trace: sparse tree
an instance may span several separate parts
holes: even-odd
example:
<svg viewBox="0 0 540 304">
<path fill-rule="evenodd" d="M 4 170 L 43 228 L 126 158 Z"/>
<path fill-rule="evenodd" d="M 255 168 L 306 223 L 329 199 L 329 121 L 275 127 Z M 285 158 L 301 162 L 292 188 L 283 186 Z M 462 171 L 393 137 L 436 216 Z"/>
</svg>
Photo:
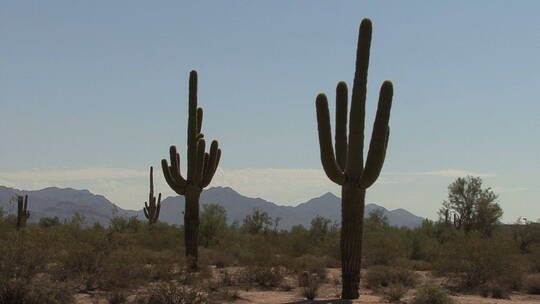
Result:
<svg viewBox="0 0 540 304">
<path fill-rule="evenodd" d="M 310 228 L 309 232 L 311 237 L 317 241 L 321 241 L 325 239 L 331 228 L 331 224 L 332 224 L 331 220 L 318 215 L 316 217 L 312 219 Z"/>
<path fill-rule="evenodd" d="M 267 212 L 261 211 L 257 208 L 254 208 L 252 214 L 245 217 L 243 223 L 243 229 L 248 232 L 252 234 L 257 234 L 263 232 L 268 232 L 272 226 L 274 222 L 271 216 L 269 216 Z"/>
<path fill-rule="evenodd" d="M 530 253 L 530 247 L 536 244 L 540 244 L 540 219 L 536 223 L 520 216 L 513 226 L 513 239 L 517 242 L 521 252 L 526 253 Z"/>
<path fill-rule="evenodd" d="M 201 213 L 200 220 L 200 242 L 203 247 L 207 248 L 211 246 L 215 245 L 219 243 L 219 235 L 224 232 L 227 228 L 227 221 L 226 210 L 222 206 L 215 204 L 205 204 Z"/>
<path fill-rule="evenodd" d="M 481 232 L 484 236 L 490 236 L 503 214 L 502 210 L 496 201 L 498 197 L 490 188 L 482 189 L 482 181 L 480 177 L 468 176 L 464 178 L 461 177 L 448 186 L 448 199 L 443 202 L 443 206 L 439 211 L 440 221 L 447 222 L 449 218 L 453 218 L 454 226 L 458 229 L 460 229 L 467 233 L 474 230 Z"/>
</svg>

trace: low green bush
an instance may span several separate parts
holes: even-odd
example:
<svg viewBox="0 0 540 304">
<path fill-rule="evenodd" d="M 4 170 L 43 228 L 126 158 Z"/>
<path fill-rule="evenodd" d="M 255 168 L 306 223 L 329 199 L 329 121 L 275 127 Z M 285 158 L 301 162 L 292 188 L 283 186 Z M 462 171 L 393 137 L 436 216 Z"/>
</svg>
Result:
<svg viewBox="0 0 540 304">
<path fill-rule="evenodd" d="M 417 290 L 415 295 L 410 304 L 453 304 L 456 302 L 451 298 L 450 298 L 446 290 L 438 286 L 429 284 L 431 285 L 425 285 L 421 287 Z"/>
<path fill-rule="evenodd" d="M 365 278 L 365 283 L 368 288 L 375 290 L 388 287 L 396 284 L 400 284 L 406 287 L 414 287 L 418 280 L 417 275 L 413 271 L 400 267 L 394 267 L 378 265 L 368 268 Z"/>
</svg>

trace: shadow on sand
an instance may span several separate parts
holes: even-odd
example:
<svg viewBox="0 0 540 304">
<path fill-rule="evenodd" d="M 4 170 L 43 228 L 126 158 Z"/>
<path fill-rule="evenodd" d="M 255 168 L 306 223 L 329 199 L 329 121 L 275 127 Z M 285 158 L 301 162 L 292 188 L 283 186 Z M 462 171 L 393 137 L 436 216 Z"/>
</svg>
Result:
<svg viewBox="0 0 540 304">
<path fill-rule="evenodd" d="M 286 304 L 351 304 L 352 302 L 351 300 L 337 299 L 331 299 L 329 300 L 316 300 L 312 301 L 306 300 L 291 302 L 283 303 Z"/>
</svg>

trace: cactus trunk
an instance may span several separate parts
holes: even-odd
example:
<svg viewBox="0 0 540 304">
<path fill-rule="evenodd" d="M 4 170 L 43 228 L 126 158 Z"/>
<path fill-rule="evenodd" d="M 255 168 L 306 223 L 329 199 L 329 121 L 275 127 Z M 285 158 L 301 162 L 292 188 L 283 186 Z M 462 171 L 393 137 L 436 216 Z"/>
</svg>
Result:
<svg viewBox="0 0 540 304">
<path fill-rule="evenodd" d="M 359 188 L 353 184 L 345 184 L 342 188 L 342 221 L 340 245 L 341 249 L 342 273 L 342 280 L 343 284 L 342 291 L 342 298 L 347 299 L 354 299 L 359 297 L 359 288 L 362 250 L 363 221 L 358 219 L 363 219 L 364 215 L 364 210 L 365 190 Z"/>
<path fill-rule="evenodd" d="M 23 196 L 18 196 L 17 199 L 18 206 L 17 211 L 17 219 L 16 226 L 17 230 L 18 230 L 25 227 L 26 225 L 27 220 L 30 216 L 30 212 L 28 210 L 28 195 Z"/>
<path fill-rule="evenodd" d="M 188 270 L 193 272 L 198 270 L 198 246 L 199 224 L 199 205 L 200 191 L 190 191 L 185 193 L 185 200 L 186 202 L 184 216 L 184 226 L 186 255 L 188 266 Z"/>
</svg>

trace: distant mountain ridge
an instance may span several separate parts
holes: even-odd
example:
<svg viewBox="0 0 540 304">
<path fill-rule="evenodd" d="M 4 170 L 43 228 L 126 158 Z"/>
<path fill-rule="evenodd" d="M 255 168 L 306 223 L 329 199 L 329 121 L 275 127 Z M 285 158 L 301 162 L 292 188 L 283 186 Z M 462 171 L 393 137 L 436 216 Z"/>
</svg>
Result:
<svg viewBox="0 0 540 304">
<path fill-rule="evenodd" d="M 77 190 L 69 188 L 61 188 L 51 187 L 40 190 L 30 191 L 21 190 L 0 186 L 0 206 L 5 212 L 13 214 L 16 210 L 16 205 L 9 202 L 17 195 L 29 194 L 29 209 L 31 213 L 30 222 L 35 222 L 44 217 L 52 217 L 57 216 L 61 219 L 68 219 L 77 213 L 85 216 L 87 223 L 91 224 L 98 222 L 102 225 L 108 225 L 111 218 L 115 216 L 136 216 L 141 219 L 145 219 L 142 210 L 128 210 L 120 208 L 101 195 L 96 195 L 86 190 Z M 237 221 L 241 223 L 245 217 L 250 214 L 256 209 L 266 212 L 273 218 L 280 217 L 279 229 L 289 229 L 295 225 L 302 225 L 308 228 L 312 219 L 318 215 L 339 223 L 341 218 L 341 199 L 330 192 L 295 206 L 283 206 L 258 198 L 245 197 L 229 187 L 213 187 L 201 192 L 201 204 L 218 204 L 225 208 L 229 222 Z M 382 210 L 383 214 L 388 218 L 390 225 L 395 226 L 412 228 L 420 225 L 423 219 L 403 209 L 390 210 L 375 204 L 366 204 L 365 212 L 366 216 L 373 210 Z M 174 196 L 163 199 L 159 221 L 171 224 L 183 224 L 184 196 Z M 141 205 L 145 199 L 141 197 Z"/>
</svg>

